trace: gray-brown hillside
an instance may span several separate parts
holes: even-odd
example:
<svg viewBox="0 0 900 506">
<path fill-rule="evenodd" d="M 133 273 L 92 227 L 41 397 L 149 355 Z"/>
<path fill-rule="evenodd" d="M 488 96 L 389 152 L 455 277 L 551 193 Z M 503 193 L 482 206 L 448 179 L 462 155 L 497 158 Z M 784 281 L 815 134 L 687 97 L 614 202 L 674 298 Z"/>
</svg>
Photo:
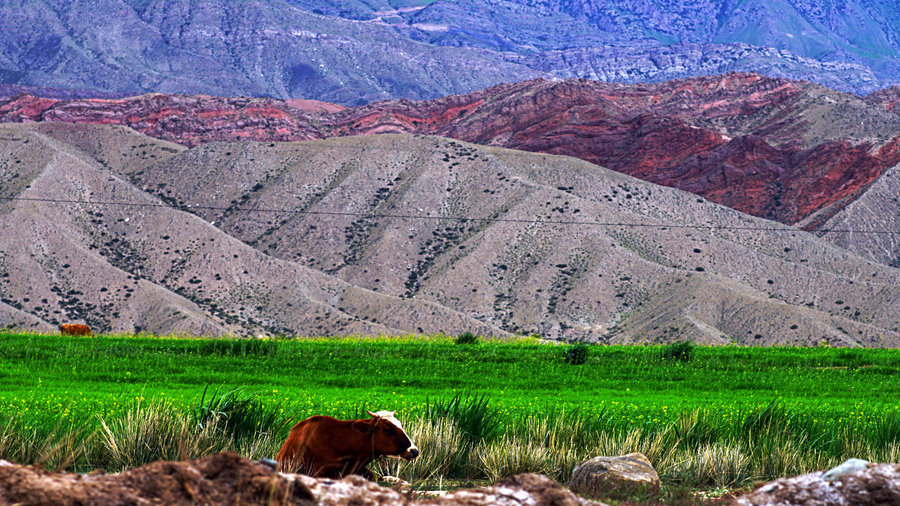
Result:
<svg viewBox="0 0 900 506">
<path fill-rule="evenodd" d="M 856 200 L 843 209 L 828 221 L 823 228 L 834 232 L 821 234 L 825 238 L 863 257 L 895 267 L 900 267 L 900 211 L 900 166 L 896 166 L 877 180 Z M 866 230 L 879 231 L 875 233 L 859 233 Z"/>
<path fill-rule="evenodd" d="M 100 331 L 184 332 L 193 334 L 258 333 L 320 334 L 325 333 L 402 333 L 413 320 L 426 331 L 473 329 L 487 333 L 501 332 L 495 327 L 485 325 L 437 304 L 373 293 L 316 270 L 264 254 L 231 237 L 195 215 L 166 205 L 117 175 L 109 167 L 125 172 L 140 169 L 184 149 L 168 143 L 152 140 L 127 129 L 80 127 L 59 124 L 41 128 L 6 128 L 0 131 L 3 197 L 129 202 L 140 206 L 94 205 L 32 201 L 6 201 L 0 211 L 0 227 L 4 232 L 0 245 L 0 292 L 4 304 L 16 309 L 2 325 L 34 327 L 33 317 L 54 324 L 61 321 L 83 320 Z"/>
<path fill-rule="evenodd" d="M 900 271 L 860 257 L 808 233 L 719 206 L 688 193 L 647 183 L 573 158 L 483 147 L 437 137 L 381 135 L 291 143 L 210 143 L 188 150 L 116 127 L 46 123 L 3 127 L 3 195 L 140 202 L 166 207 L 83 206 L 16 201 L 2 204 L 2 228 L 16 231 L 4 237 L 0 292 L 5 303 L 48 322 L 86 315 L 101 329 L 206 332 L 282 332 L 318 334 L 415 331 L 538 332 L 550 336 L 618 342 L 666 341 L 687 338 L 710 343 L 811 344 L 823 341 L 838 345 L 899 346 Z"/>
</svg>

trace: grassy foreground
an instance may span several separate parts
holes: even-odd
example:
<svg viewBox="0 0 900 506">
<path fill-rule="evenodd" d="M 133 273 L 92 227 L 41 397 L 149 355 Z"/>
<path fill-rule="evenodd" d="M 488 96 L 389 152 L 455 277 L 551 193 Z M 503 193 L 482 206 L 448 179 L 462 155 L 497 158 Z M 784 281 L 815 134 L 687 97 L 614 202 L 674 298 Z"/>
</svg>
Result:
<svg viewBox="0 0 900 506">
<path fill-rule="evenodd" d="M 253 458 L 274 456 L 292 424 L 314 413 L 353 418 L 366 410 L 395 409 L 423 453 L 415 463 L 386 462 L 384 470 L 413 482 L 492 480 L 518 472 L 538 471 L 565 482 L 575 464 L 588 457 L 641 451 L 649 457 L 667 485 L 709 488 L 742 486 L 750 482 L 829 467 L 851 457 L 900 462 L 900 350 L 697 347 L 680 354 L 667 347 L 588 347 L 585 364 L 572 365 L 570 348 L 526 340 L 459 345 L 447 337 L 271 340 L 205 339 L 106 336 L 86 338 L 0 333 L 0 458 L 25 463 L 40 462 L 49 468 L 118 470 L 156 460 L 194 457 L 228 448 Z"/>
</svg>

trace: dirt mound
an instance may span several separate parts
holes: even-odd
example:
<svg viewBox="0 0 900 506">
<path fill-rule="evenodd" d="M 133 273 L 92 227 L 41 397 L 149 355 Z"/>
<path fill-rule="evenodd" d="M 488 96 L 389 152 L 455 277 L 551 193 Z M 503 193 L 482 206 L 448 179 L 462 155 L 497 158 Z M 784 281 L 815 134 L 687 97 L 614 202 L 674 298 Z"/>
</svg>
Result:
<svg viewBox="0 0 900 506">
<path fill-rule="evenodd" d="M 545 476 L 532 474 L 518 475 L 504 480 L 494 486 L 454 492 L 443 497 L 419 503 L 409 498 L 417 494 L 403 493 L 384 487 L 358 476 L 352 476 L 339 480 L 320 479 L 294 474 L 276 473 L 273 468 L 241 457 L 235 453 L 226 452 L 191 461 L 170 462 L 160 461 L 120 473 L 108 475 L 94 473 L 87 475 L 49 472 L 37 467 L 19 465 L 0 460 L 0 505 L 178 505 L 198 504 L 219 505 L 342 505 L 346 504 L 387 505 L 423 504 L 432 506 L 445 505 L 498 505 L 517 506 L 525 504 L 571 506 L 602 504 L 582 499 Z"/>
<path fill-rule="evenodd" d="M 112 475 L 95 474 L 85 475 L 62 473 L 52 473 L 36 467 L 27 467 L 0 461 L 0 504 L 67 505 L 103 504 L 107 505 L 202 504 L 244 505 L 295 504 L 314 504 L 312 492 L 301 483 L 286 479 L 267 466 L 248 460 L 234 453 L 226 452 L 191 461 L 167 462 L 155 462 L 135 469 Z"/>
</svg>

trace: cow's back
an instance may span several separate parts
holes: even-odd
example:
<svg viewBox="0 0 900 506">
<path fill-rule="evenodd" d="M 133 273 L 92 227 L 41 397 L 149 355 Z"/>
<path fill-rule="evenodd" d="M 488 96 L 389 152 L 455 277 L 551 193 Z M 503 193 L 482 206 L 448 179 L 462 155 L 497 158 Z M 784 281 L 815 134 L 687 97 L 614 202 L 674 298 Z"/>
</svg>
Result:
<svg viewBox="0 0 900 506">
<path fill-rule="evenodd" d="M 317 455 L 316 441 L 317 435 L 321 430 L 339 426 L 340 421 L 330 416 L 316 415 L 301 421 L 293 426 L 288 437 L 275 458 L 279 462 L 281 470 L 293 472 L 299 469 L 311 474 L 309 469 Z"/>
<path fill-rule="evenodd" d="M 60 334 L 68 336 L 92 336 L 93 334 L 91 330 L 87 325 L 81 324 L 62 324 L 59 326 Z"/>
</svg>

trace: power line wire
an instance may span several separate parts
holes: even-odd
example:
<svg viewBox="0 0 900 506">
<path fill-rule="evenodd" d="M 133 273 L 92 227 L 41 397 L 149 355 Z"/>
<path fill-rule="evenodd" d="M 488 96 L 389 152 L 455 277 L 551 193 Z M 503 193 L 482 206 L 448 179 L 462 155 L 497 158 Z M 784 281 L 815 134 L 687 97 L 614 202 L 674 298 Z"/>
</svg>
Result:
<svg viewBox="0 0 900 506">
<path fill-rule="evenodd" d="M 235 211 L 253 213 L 318 215 L 325 216 L 348 216 L 364 218 L 371 218 L 462 221 L 530 224 L 575 225 L 634 228 L 681 229 L 791 232 L 808 232 L 802 229 L 791 227 L 743 226 L 687 224 L 657 224 L 579 220 L 526 219 L 478 217 L 445 215 L 386 213 L 369 213 L 345 211 L 317 211 L 296 209 L 292 210 L 240 207 L 230 207 L 186 204 L 183 206 L 189 210 Z M 149 203 L 114 201 L 99 201 L 26 197 L 0 197 L 0 200 L 45 203 L 152 208 L 172 208 L 175 207 L 164 203 Z M 825 233 L 848 233 L 890 235 L 900 234 L 899 230 L 822 229 L 810 232 Z"/>
</svg>

